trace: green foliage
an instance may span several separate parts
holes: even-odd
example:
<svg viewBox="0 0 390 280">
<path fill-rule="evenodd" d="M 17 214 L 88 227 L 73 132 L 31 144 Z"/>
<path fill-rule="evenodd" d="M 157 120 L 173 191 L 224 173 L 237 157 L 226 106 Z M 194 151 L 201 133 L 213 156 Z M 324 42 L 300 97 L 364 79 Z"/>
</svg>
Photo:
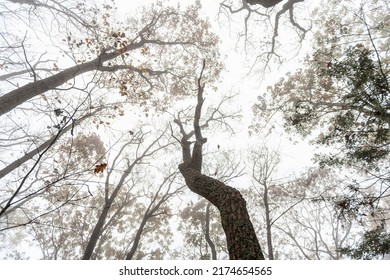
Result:
<svg viewBox="0 0 390 280">
<path fill-rule="evenodd" d="M 280 123 L 279 117 L 284 118 L 283 126 L 288 133 L 308 138 L 321 150 L 314 158 L 321 168 L 336 168 L 342 172 L 347 169 L 359 171 L 356 177 L 345 175 L 346 179 L 341 183 L 345 192 L 329 198 L 341 216 L 365 219 L 377 211 L 388 211 L 387 204 L 381 202 L 388 196 L 389 185 L 390 127 L 390 90 L 389 29 L 382 26 L 390 26 L 389 7 L 382 1 L 369 1 L 358 9 L 345 3 L 331 1 L 332 11 L 319 8 L 312 21 L 322 27 L 315 31 L 312 50 L 305 58 L 302 68 L 287 74 L 258 98 L 258 102 L 252 107 L 256 118 L 251 127 L 252 131 L 259 132 L 273 121 Z"/>
<path fill-rule="evenodd" d="M 329 124 L 328 131 L 321 134 L 317 141 L 318 144 L 332 145 L 333 144 L 340 144 L 344 151 L 341 155 L 339 162 L 344 163 L 362 162 L 367 165 L 373 165 L 378 161 L 386 158 L 389 154 L 390 132 L 389 128 L 390 122 L 389 76 L 384 74 L 380 61 L 374 61 L 373 52 L 369 50 L 362 45 L 358 44 L 347 49 L 344 55 L 344 59 L 338 62 L 332 63 L 325 69 L 321 69 L 320 74 L 323 78 L 331 80 L 333 85 L 338 85 L 337 90 L 337 102 L 329 102 L 323 105 L 329 107 L 327 113 L 332 114 L 329 120 Z M 330 157 L 324 158 L 319 161 L 330 165 L 335 161 L 334 154 Z M 315 111 L 323 110 L 322 106 L 316 106 Z M 296 112 L 299 115 L 305 116 L 305 112 L 300 114 Z"/>
<path fill-rule="evenodd" d="M 354 248 L 348 247 L 341 249 L 342 253 L 347 255 L 354 259 L 362 259 L 366 260 L 382 258 L 386 255 L 390 253 L 390 233 L 387 233 L 385 229 L 385 224 L 383 221 L 382 224 L 376 228 L 372 230 L 365 232 L 363 236 L 362 241 Z"/>
<path fill-rule="evenodd" d="M 315 52 L 313 59 L 308 61 L 308 69 L 301 70 L 276 84 L 271 90 L 272 96 L 272 110 L 281 110 L 285 120 L 285 127 L 288 131 L 297 133 L 306 136 L 313 132 L 318 134 L 315 141 L 317 144 L 336 147 L 342 152 L 337 156 L 333 154 L 327 157 L 316 157 L 322 165 L 347 164 L 362 163 L 369 167 L 374 167 L 381 159 L 386 159 L 390 152 L 389 146 L 390 142 L 390 94 L 388 70 L 384 68 L 384 64 L 377 60 L 373 50 L 369 50 L 361 44 L 357 44 L 346 49 L 338 61 L 328 62 L 325 66 L 316 62 L 320 51 Z"/>
<path fill-rule="evenodd" d="M 335 64 L 328 70 L 324 71 L 324 74 L 335 80 L 335 83 L 342 83 L 346 86 L 340 90 L 341 94 L 339 98 L 342 103 L 342 107 L 335 114 L 331 119 L 330 126 L 327 133 L 322 134 L 317 141 L 318 144 L 322 144 L 329 145 L 337 143 L 341 143 L 345 153 L 342 154 L 343 159 L 338 162 L 345 163 L 363 162 L 366 165 L 372 167 L 380 160 L 386 158 L 389 154 L 390 132 L 389 128 L 390 120 L 390 110 L 388 82 L 388 77 L 384 76 L 379 67 L 379 62 L 374 62 L 370 57 L 370 52 L 365 49 L 360 50 L 358 45 L 354 48 L 350 48 L 346 54 L 347 58 L 343 61 Z M 333 154 L 331 157 L 324 158 L 319 161 L 331 165 L 335 160 Z"/>
</svg>

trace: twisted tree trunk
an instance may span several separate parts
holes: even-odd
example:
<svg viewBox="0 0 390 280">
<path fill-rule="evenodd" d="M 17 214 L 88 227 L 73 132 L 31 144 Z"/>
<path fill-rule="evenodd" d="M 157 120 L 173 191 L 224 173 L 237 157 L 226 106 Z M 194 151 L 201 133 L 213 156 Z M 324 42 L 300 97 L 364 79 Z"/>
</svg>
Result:
<svg viewBox="0 0 390 280">
<path fill-rule="evenodd" d="M 203 61 L 203 67 L 198 82 L 198 101 L 195 109 L 194 122 L 194 130 L 189 133 L 185 132 L 183 124 L 179 119 L 175 119 L 175 123 L 179 126 L 182 137 L 181 142 L 183 157 L 183 163 L 179 164 L 179 169 L 184 178 L 189 189 L 205 198 L 218 208 L 220 212 L 222 226 L 225 232 L 230 259 L 235 260 L 264 259 L 264 257 L 253 226 L 250 220 L 245 201 L 239 191 L 229 186 L 218 180 L 212 178 L 201 173 L 202 159 L 202 148 L 207 139 L 202 137 L 201 128 L 199 124 L 203 102 L 203 93 L 204 87 L 201 83 L 202 74 L 205 67 L 205 61 Z M 191 142 L 188 140 L 195 134 L 195 141 L 192 152 L 190 148 Z"/>
<path fill-rule="evenodd" d="M 190 190 L 200 195 L 210 201 L 213 205 L 217 207 L 220 212 L 222 226 L 225 232 L 229 254 L 229 258 L 233 260 L 256 259 L 264 259 L 264 257 L 254 229 L 249 217 L 246 206 L 246 202 L 238 190 L 208 176 L 202 174 L 198 171 L 185 164 L 179 164 L 179 170 L 185 179 L 186 183 Z"/>
</svg>

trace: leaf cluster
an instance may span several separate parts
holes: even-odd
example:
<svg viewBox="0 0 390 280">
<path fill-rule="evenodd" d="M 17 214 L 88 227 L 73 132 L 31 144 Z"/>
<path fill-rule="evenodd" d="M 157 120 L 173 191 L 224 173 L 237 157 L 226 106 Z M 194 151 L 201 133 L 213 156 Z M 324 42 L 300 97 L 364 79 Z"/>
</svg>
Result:
<svg viewBox="0 0 390 280">
<path fill-rule="evenodd" d="M 382 224 L 374 229 L 369 231 L 365 232 L 361 241 L 354 248 L 350 247 L 342 248 L 341 252 L 355 259 L 362 259 L 367 260 L 374 259 L 382 257 L 382 259 L 385 255 L 390 253 L 390 233 L 387 233 L 384 221 Z"/>
</svg>

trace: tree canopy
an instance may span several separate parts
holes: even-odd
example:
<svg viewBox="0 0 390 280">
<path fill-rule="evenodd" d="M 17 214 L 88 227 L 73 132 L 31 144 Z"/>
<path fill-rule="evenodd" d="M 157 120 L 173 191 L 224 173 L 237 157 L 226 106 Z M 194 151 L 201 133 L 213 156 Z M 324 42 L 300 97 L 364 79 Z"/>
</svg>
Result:
<svg viewBox="0 0 390 280">
<path fill-rule="evenodd" d="M 390 5 L 386 0 L 352 1 L 327 1 L 326 7 L 318 1 L 290 0 L 244 0 L 151 2 L 147 3 L 104 1 L 7 0 L 0 3 L 0 85 L 0 259 L 124 259 L 128 260 L 177 259 L 333 259 L 384 259 L 389 253 L 390 62 L 389 57 Z"/>
</svg>

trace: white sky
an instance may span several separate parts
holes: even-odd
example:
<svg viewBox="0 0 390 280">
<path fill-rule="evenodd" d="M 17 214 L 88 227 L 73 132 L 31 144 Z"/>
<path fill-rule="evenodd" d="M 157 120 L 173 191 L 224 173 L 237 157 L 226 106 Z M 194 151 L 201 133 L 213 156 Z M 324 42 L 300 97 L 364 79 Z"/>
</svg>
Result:
<svg viewBox="0 0 390 280">
<path fill-rule="evenodd" d="M 250 141 L 248 137 L 248 127 L 252 118 L 251 107 L 259 95 L 266 91 L 267 86 L 271 85 L 286 73 L 297 68 L 297 58 L 283 65 L 283 68 L 272 73 L 266 73 L 262 82 L 260 80 L 260 74 L 248 75 L 249 66 L 244 53 L 241 48 L 236 49 L 237 43 L 237 30 L 231 30 L 229 26 L 221 26 L 217 19 L 220 1 L 201 0 L 202 8 L 202 12 L 210 21 L 215 31 L 221 38 L 221 54 L 226 57 L 225 64 L 226 70 L 223 74 L 222 81 L 218 86 L 218 94 L 238 93 L 237 104 L 241 107 L 243 119 L 236 128 L 236 136 L 208 137 L 208 141 L 207 146 L 211 148 L 221 145 L 221 147 L 228 149 L 232 147 L 245 151 L 250 147 L 257 144 L 258 140 L 256 139 Z M 282 160 L 280 165 L 278 177 L 285 177 L 292 172 L 298 172 L 308 165 L 312 165 L 310 161 L 313 153 L 311 149 L 306 142 L 293 143 L 285 137 L 280 138 L 279 133 L 270 139 L 269 146 L 280 150 Z M 120 13 L 129 14 L 138 7 L 157 2 L 152 0 L 117 0 L 116 2 Z M 163 2 L 173 4 L 180 2 L 181 5 L 194 3 L 195 0 L 187 1 L 168 0 Z M 238 16 L 234 26 L 243 30 L 244 24 L 242 17 Z M 226 22 L 226 17 L 221 15 L 221 22 Z M 282 26 L 279 37 L 284 37 Z M 207 84 L 206 86 L 206 99 L 205 106 L 209 97 L 207 95 Z M 250 28 L 252 30 L 256 28 L 253 24 Z M 205 135 L 207 138 L 207 131 Z"/>
</svg>

